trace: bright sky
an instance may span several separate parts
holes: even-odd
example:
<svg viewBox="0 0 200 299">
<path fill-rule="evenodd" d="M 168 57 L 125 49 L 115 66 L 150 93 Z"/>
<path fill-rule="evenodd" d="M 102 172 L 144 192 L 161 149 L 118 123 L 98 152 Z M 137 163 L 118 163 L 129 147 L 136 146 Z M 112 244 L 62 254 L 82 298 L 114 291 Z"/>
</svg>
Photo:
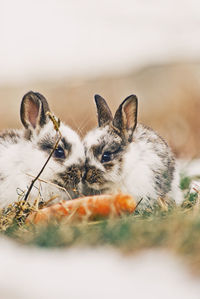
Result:
<svg viewBox="0 0 200 299">
<path fill-rule="evenodd" d="M 200 6 L 199 1 L 193 0 L 170 0 L 166 1 L 162 0 L 103 0 L 99 1 L 91 0 L 0 0 L 0 34 L 1 38 L 0 53 L 0 84 L 12 81 L 21 81 L 33 79 L 46 79 L 65 76 L 88 75 L 98 75 L 106 72 L 110 73 L 130 70 L 134 67 L 139 67 L 152 62 L 167 61 L 185 58 L 194 59 L 200 59 Z"/>
</svg>

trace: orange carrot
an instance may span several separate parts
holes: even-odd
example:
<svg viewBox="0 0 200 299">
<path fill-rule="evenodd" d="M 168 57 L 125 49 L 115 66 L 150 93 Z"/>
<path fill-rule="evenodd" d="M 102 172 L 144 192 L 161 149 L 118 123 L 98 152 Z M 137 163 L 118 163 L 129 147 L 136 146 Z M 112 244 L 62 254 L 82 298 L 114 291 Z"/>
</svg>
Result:
<svg viewBox="0 0 200 299">
<path fill-rule="evenodd" d="M 51 220 L 62 221 L 60 220 L 72 221 L 76 220 L 80 221 L 85 219 L 88 220 L 92 220 L 98 217 L 102 217 L 117 216 L 126 213 L 130 214 L 134 211 L 136 207 L 136 203 L 130 195 L 120 194 L 115 195 L 107 194 L 99 195 L 85 197 L 67 201 L 62 201 L 49 207 L 43 208 L 37 211 L 30 214 L 25 222 L 34 224 L 43 223 L 47 223 Z"/>
</svg>

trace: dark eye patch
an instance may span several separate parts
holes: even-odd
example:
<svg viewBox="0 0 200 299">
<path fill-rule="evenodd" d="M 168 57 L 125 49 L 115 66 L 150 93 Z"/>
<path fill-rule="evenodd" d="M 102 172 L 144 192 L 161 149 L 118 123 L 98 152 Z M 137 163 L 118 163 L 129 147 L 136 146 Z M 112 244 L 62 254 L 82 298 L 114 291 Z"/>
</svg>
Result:
<svg viewBox="0 0 200 299">
<path fill-rule="evenodd" d="M 55 140 L 53 140 L 49 138 L 46 137 L 42 139 L 39 143 L 39 148 L 44 151 L 51 152 L 51 151 L 53 148 L 55 144 Z"/>
<path fill-rule="evenodd" d="M 112 152 L 110 153 L 115 153 L 119 152 L 122 148 L 121 144 L 117 143 L 114 143 L 112 144 L 106 148 L 106 150 Z"/>
<path fill-rule="evenodd" d="M 103 152 L 105 147 L 106 147 L 106 152 L 110 152 L 113 153 L 117 151 L 117 150 L 121 148 L 121 144 L 113 142 L 113 143 L 109 145 L 111 146 L 105 146 L 108 145 L 104 142 L 101 143 L 101 144 L 97 146 L 93 146 L 92 149 L 92 151 L 95 157 L 97 158 L 102 155 Z"/>
<path fill-rule="evenodd" d="M 61 141 L 65 150 L 69 152 L 71 152 L 72 145 L 71 144 L 67 142 L 65 138 L 62 138 Z"/>
<path fill-rule="evenodd" d="M 114 142 L 111 144 L 107 146 L 105 142 L 102 142 L 100 145 L 92 147 L 92 151 L 95 157 L 101 161 L 101 163 L 106 163 L 112 161 L 116 154 L 117 155 L 123 149 L 122 145 L 119 143 Z M 104 149 L 105 147 L 105 151 Z"/>
<path fill-rule="evenodd" d="M 93 146 L 91 149 L 94 155 L 94 156 L 98 158 L 102 153 L 104 146 L 105 148 L 105 144 L 103 141 L 101 144 L 97 146 Z"/>
<path fill-rule="evenodd" d="M 108 151 L 106 150 L 102 155 L 101 159 L 101 163 L 106 163 L 112 161 L 118 153 L 122 151 L 123 149 L 122 147 L 118 145 L 119 146 L 112 146 L 110 151 Z"/>
<path fill-rule="evenodd" d="M 57 146 L 59 147 L 55 150 L 54 155 L 54 157 L 60 159 L 65 159 L 66 158 L 64 149 L 60 146 Z"/>
<path fill-rule="evenodd" d="M 66 158 L 66 152 L 68 156 L 71 152 L 72 145 L 67 142 L 65 138 L 62 138 L 60 143 L 57 149 L 55 150 L 54 155 L 55 158 L 63 159 Z M 42 138 L 42 139 L 39 143 L 39 148 L 44 151 L 48 152 L 50 155 L 50 153 L 53 149 L 55 145 L 56 141 L 56 139 L 51 139 L 53 138 L 49 136 L 51 135 L 46 135 L 46 136 Z"/>
</svg>

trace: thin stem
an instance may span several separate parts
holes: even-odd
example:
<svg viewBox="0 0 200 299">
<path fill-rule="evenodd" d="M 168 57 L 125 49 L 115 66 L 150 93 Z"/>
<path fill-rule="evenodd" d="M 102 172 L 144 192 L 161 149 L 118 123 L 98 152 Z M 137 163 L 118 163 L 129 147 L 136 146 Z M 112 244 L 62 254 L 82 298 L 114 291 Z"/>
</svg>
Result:
<svg viewBox="0 0 200 299">
<path fill-rule="evenodd" d="M 24 199 L 24 201 L 26 201 L 36 181 L 38 180 L 45 168 L 51 158 L 57 147 L 61 139 L 61 136 L 60 136 L 55 144 L 55 145 L 49 156 L 47 160 L 38 174 L 35 178 L 36 179 L 33 179 L 30 186 L 29 187 Z"/>
<path fill-rule="evenodd" d="M 59 186 L 59 185 L 48 181 L 40 178 L 38 178 L 38 181 L 51 185 L 65 192 L 67 196 L 68 196 L 70 200 L 72 199 L 68 191 L 63 187 Z M 36 177 L 30 174 L 26 173 L 25 173 L 26 175 L 31 177 L 34 178 Z"/>
<path fill-rule="evenodd" d="M 135 209 L 135 211 L 143 199 L 142 197 L 137 204 Z"/>
<path fill-rule="evenodd" d="M 25 203 L 26 202 L 31 191 L 36 181 L 37 181 L 44 170 L 46 166 L 51 158 L 53 154 L 57 148 L 60 141 L 62 137 L 61 133 L 59 129 L 60 124 L 60 120 L 56 121 L 55 117 L 49 112 L 47 112 L 47 114 L 54 125 L 54 129 L 59 133 L 59 137 L 56 142 L 48 158 L 42 168 L 38 174 L 32 181 L 24 198 Z"/>
</svg>

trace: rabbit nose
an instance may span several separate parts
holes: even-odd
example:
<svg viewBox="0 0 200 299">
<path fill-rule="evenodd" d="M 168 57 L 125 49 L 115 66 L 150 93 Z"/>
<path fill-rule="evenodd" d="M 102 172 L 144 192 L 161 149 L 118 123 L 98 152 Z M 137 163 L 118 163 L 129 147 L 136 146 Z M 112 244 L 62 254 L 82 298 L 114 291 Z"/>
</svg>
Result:
<svg viewBox="0 0 200 299">
<path fill-rule="evenodd" d="M 86 170 L 83 172 L 82 181 L 84 181 L 85 183 L 87 175 L 87 171 Z"/>
<path fill-rule="evenodd" d="M 83 171 L 82 167 L 79 166 L 81 165 L 72 165 L 72 166 L 67 168 L 67 169 L 64 173 L 60 173 L 59 176 L 67 187 L 75 187 L 80 183 L 82 175 L 82 171 Z"/>
<path fill-rule="evenodd" d="M 83 179 L 84 180 L 91 184 L 98 183 L 103 183 L 104 181 L 103 176 L 103 172 L 101 170 L 94 168 L 96 167 L 91 166 L 86 168 L 85 173 Z"/>
<path fill-rule="evenodd" d="M 82 177 L 82 181 L 85 181 L 83 182 L 87 181 L 88 177 L 88 173 L 90 169 L 90 167 L 87 162 L 87 159 L 86 162 Z"/>
</svg>

